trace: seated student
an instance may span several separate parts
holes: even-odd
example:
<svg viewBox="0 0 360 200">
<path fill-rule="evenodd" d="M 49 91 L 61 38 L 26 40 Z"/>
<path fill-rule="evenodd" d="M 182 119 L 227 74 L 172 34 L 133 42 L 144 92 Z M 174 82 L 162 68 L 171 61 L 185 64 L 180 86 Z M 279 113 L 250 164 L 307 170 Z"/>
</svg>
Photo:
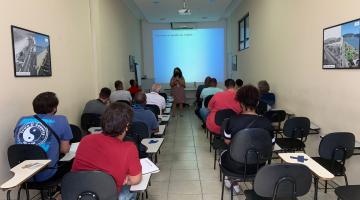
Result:
<svg viewBox="0 0 360 200">
<path fill-rule="evenodd" d="M 108 88 L 104 87 L 105 88 L 102 88 L 99 94 L 99 98 L 97 99 L 91 100 L 88 102 L 87 103 L 84 108 L 83 113 L 89 113 L 102 115 L 104 112 L 106 108 L 109 103 L 109 99 L 111 92 L 112 91 Z"/>
<path fill-rule="evenodd" d="M 236 81 L 236 85 L 235 89 L 237 90 L 241 88 L 243 86 L 243 82 L 242 79 L 237 79 Z"/>
<path fill-rule="evenodd" d="M 229 119 L 228 124 L 224 131 L 224 140 L 226 144 L 230 144 L 231 138 L 241 130 L 247 128 L 262 128 L 268 131 L 272 139 L 273 143 L 275 143 L 275 140 L 273 131 L 273 127 L 270 121 L 264 117 L 257 115 L 255 111 L 257 105 L 259 101 L 259 92 L 257 88 L 251 85 L 247 85 L 242 87 L 237 91 L 236 95 L 236 99 L 240 104 L 242 108 L 242 113 Z M 228 150 L 222 152 L 220 159 L 221 165 L 232 172 L 240 174 L 244 172 L 245 168 L 244 164 L 237 163 L 233 161 Z M 246 166 L 248 174 L 255 173 L 257 169 L 257 165 L 249 165 Z M 237 184 L 234 188 L 237 193 L 240 190 Z M 230 187 L 230 183 L 226 180 L 225 185 Z"/>
<path fill-rule="evenodd" d="M 166 102 L 164 97 L 159 94 L 159 93 L 161 89 L 161 85 L 159 84 L 153 84 L 152 87 L 152 92 L 148 93 L 146 93 L 146 98 L 147 104 L 151 104 L 156 105 L 158 106 L 160 110 L 160 114 L 162 114 L 162 112 L 166 107 Z"/>
<path fill-rule="evenodd" d="M 202 106 L 202 101 L 203 101 L 200 97 L 200 95 L 203 89 L 208 87 L 209 85 L 209 81 L 210 83 L 211 77 L 209 76 L 207 76 L 204 81 L 204 84 L 203 85 L 199 85 L 197 88 L 196 93 L 196 106 L 195 113 L 201 120 L 200 114 L 200 110 Z"/>
<path fill-rule="evenodd" d="M 138 122 L 144 122 L 147 126 L 149 130 L 149 136 L 153 133 L 158 132 L 159 130 L 159 124 L 154 113 L 150 110 L 145 109 L 145 106 L 147 102 L 147 98 L 145 94 L 146 93 L 141 92 L 137 92 L 134 97 L 133 108 L 134 113 L 132 122 L 133 121 L 134 122 L 140 121 Z"/>
<path fill-rule="evenodd" d="M 226 90 L 223 92 L 219 92 L 214 95 L 211 99 L 208 105 L 209 113 L 206 122 L 206 126 L 209 130 L 210 131 L 214 133 L 220 134 L 220 126 L 216 125 L 215 120 L 215 116 L 217 111 L 227 109 L 232 109 L 234 112 L 239 113 L 242 111 L 239 101 L 235 100 L 236 91 L 235 88 L 235 81 L 232 79 L 226 79 L 225 84 Z"/>
<path fill-rule="evenodd" d="M 258 86 L 260 94 L 260 100 L 268 105 L 268 110 L 272 108 L 274 106 L 275 102 L 275 96 L 274 94 L 269 92 L 270 91 L 270 87 L 267 81 L 265 80 L 263 80 L 258 82 Z"/>
<path fill-rule="evenodd" d="M 46 153 L 51 162 L 48 167 L 50 169 L 46 169 L 39 173 L 35 176 L 36 181 L 41 182 L 51 178 L 55 179 L 60 178 L 68 172 L 70 171 L 72 162 L 63 162 L 58 165 L 59 157 L 59 153 L 67 153 L 70 149 L 70 144 L 69 142 L 73 136 L 67 118 L 62 115 L 55 115 L 59 101 L 54 92 L 43 92 L 36 96 L 32 103 L 33 105 L 33 110 L 37 114 L 23 117 L 18 121 L 14 131 L 15 144 L 34 144 L 40 146 Z"/>
<path fill-rule="evenodd" d="M 142 171 L 137 149 L 134 143 L 122 141 L 124 138 L 133 114 L 132 108 L 124 103 L 115 102 L 109 105 L 102 117 L 101 125 L 103 132 L 99 134 L 92 134 L 84 137 L 81 142 L 77 150 L 72 169 L 72 171 L 90 171 L 97 170 L 102 171 L 112 176 L 114 179 L 119 192 L 119 200 L 135 199 L 137 193 L 132 193 L 129 191 L 130 187 L 128 186 L 137 184 L 141 181 L 142 175 Z"/>
<path fill-rule="evenodd" d="M 138 85 L 137 82 L 133 79 L 132 78 L 129 82 L 130 84 L 130 88 L 128 88 L 128 90 L 130 93 L 133 98 L 134 96 L 137 92 L 141 91 L 141 89 Z"/>
<path fill-rule="evenodd" d="M 116 90 L 111 93 L 110 98 L 111 103 L 113 103 L 121 100 L 128 101 L 130 104 L 132 100 L 132 99 L 131 95 L 129 91 L 123 89 L 123 84 L 120 80 L 116 80 L 114 84 Z"/>
<path fill-rule="evenodd" d="M 200 95 L 200 98 L 204 101 L 207 96 L 216 94 L 216 93 L 224 91 L 220 88 L 217 88 L 217 82 L 216 78 L 212 78 L 209 82 L 209 87 L 203 89 Z M 202 120 L 205 121 L 209 111 L 208 110 L 208 109 L 204 107 L 204 104 L 203 104 L 201 109 L 200 110 L 200 115 Z"/>
</svg>

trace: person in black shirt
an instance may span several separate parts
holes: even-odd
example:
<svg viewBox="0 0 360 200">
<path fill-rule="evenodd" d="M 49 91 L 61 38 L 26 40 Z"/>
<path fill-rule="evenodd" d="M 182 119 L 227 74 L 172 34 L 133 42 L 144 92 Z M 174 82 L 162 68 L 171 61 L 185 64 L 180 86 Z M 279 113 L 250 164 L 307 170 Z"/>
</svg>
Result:
<svg viewBox="0 0 360 200">
<path fill-rule="evenodd" d="M 238 90 L 235 99 L 239 101 L 243 111 L 241 114 L 234 116 L 230 118 L 227 126 L 224 131 L 224 140 L 226 144 L 230 144 L 231 138 L 241 130 L 248 128 L 262 128 L 268 131 L 272 139 L 273 143 L 275 142 L 272 124 L 269 120 L 263 117 L 256 114 L 255 110 L 257 105 L 259 101 L 259 92 L 257 88 L 251 85 L 247 85 L 242 87 Z M 220 161 L 222 166 L 231 171 L 235 173 L 243 174 L 245 168 L 245 164 L 236 162 L 232 159 L 228 150 L 225 150 L 221 155 Z M 256 173 L 257 169 L 257 165 L 247 165 L 247 174 L 251 174 Z M 264 163 L 259 166 L 265 165 Z M 228 184 L 225 182 L 226 186 Z"/>
</svg>

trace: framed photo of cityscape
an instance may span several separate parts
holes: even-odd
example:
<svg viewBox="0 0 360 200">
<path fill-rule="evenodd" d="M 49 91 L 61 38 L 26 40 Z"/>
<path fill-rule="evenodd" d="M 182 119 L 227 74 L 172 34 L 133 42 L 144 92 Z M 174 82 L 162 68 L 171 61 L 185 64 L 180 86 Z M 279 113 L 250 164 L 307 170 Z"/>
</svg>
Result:
<svg viewBox="0 0 360 200">
<path fill-rule="evenodd" d="M 324 29 L 323 32 L 323 69 L 360 69 L 360 63 L 359 59 L 360 49 L 360 18 L 352 21 L 344 23 Z"/>
<path fill-rule="evenodd" d="M 51 62 L 50 45 L 50 40 L 49 36 L 44 34 L 32 31 L 22 28 L 14 26 L 11 26 L 12 40 L 13 50 L 14 72 L 15 77 L 37 77 L 52 76 Z"/>
</svg>

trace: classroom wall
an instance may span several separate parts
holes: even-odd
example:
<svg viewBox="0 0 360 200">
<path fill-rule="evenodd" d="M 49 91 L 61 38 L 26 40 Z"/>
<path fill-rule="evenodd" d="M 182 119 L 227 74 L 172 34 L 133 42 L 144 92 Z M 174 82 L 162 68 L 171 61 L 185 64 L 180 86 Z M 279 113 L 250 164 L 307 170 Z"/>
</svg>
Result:
<svg viewBox="0 0 360 200">
<path fill-rule="evenodd" d="M 277 107 L 283 108 L 300 116 L 306 116 L 321 127 L 323 133 L 335 131 L 349 131 L 355 133 L 358 141 L 360 138 L 360 125 L 359 121 L 360 105 L 360 93 L 358 87 L 360 83 L 360 70 L 322 70 L 322 45 L 324 28 L 355 19 L 360 18 L 359 12 L 360 0 L 346 0 L 342 1 L 330 0 L 303 0 L 299 1 L 279 0 L 244 0 L 230 18 L 232 24 L 229 28 L 231 32 L 232 53 L 237 54 L 238 58 L 238 71 L 234 74 L 234 78 L 239 77 L 243 78 L 245 83 L 257 84 L 259 80 L 265 79 L 270 83 L 272 91 L 277 95 Z M 250 49 L 238 52 L 238 22 L 248 11 L 250 15 Z M 350 168 L 349 173 L 353 173 L 351 179 L 360 183 L 356 177 L 356 166 L 360 166 L 356 156 L 350 162 L 355 163 Z"/>
<path fill-rule="evenodd" d="M 0 185 L 11 176 L 7 159 L 7 147 L 13 143 L 13 129 L 20 116 L 33 114 L 31 101 L 39 93 L 45 91 L 55 91 L 60 101 L 58 113 L 67 116 L 70 123 L 79 124 L 81 113 L 85 103 L 90 99 L 96 98 L 98 94 L 98 88 L 105 86 L 113 87 L 113 82 L 117 79 L 123 80 L 127 83 L 130 78 L 128 59 L 129 54 L 135 55 L 136 59 L 140 59 L 140 23 L 126 8 L 122 1 L 112 0 L 67 0 L 55 1 L 41 0 L 33 1 L 11 0 L 2 0 L 0 8 L 1 17 L 0 22 L 0 66 L 1 70 L 0 77 L 1 82 L 0 93 L 1 93 L 0 104 L 1 109 L 0 122 L 2 129 L 0 133 Z M 10 24 L 50 35 L 52 71 L 52 77 L 38 78 L 15 78 L 14 75 Z M 4 192 L 0 192 L 0 199 L 5 199 Z"/>
<path fill-rule="evenodd" d="M 96 57 L 96 63 L 98 71 L 96 72 L 98 83 L 97 88 L 99 89 L 105 86 L 114 89 L 114 82 L 117 80 L 122 80 L 126 89 L 129 85 L 129 79 L 135 79 L 135 74 L 129 70 L 129 55 L 135 56 L 136 63 L 142 64 L 141 53 L 141 39 L 140 21 L 136 18 L 133 15 L 123 2 L 118 0 L 90 0 L 91 4 L 93 31 L 94 49 Z"/>
</svg>

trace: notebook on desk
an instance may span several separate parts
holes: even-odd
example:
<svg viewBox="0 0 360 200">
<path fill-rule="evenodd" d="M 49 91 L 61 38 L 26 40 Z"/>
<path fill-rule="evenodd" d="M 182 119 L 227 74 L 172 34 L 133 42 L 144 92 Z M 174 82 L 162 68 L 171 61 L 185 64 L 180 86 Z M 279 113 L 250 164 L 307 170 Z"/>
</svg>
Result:
<svg viewBox="0 0 360 200">
<path fill-rule="evenodd" d="M 151 160 L 147 158 L 142 158 L 144 159 L 140 159 L 140 161 L 142 168 L 142 174 L 156 173 L 160 172 L 160 170 Z"/>
</svg>

